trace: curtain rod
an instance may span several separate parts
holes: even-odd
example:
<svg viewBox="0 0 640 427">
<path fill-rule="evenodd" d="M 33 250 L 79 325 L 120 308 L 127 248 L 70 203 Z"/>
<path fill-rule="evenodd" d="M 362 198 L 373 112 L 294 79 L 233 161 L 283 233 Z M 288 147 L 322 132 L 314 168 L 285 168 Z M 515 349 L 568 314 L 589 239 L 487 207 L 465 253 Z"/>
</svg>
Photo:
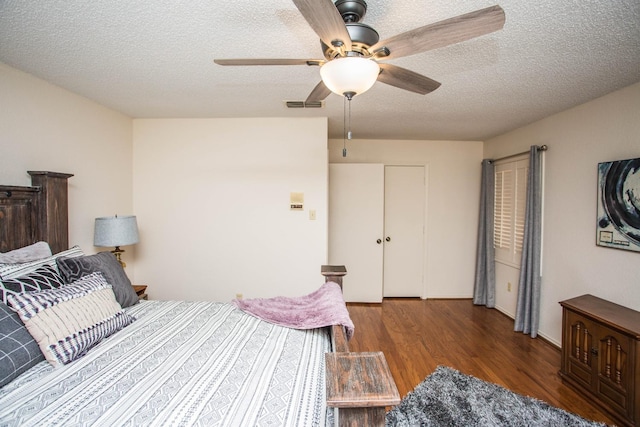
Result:
<svg viewBox="0 0 640 427">
<path fill-rule="evenodd" d="M 492 159 L 491 162 L 495 162 L 505 160 L 530 153 L 530 151 L 525 151 L 523 152 L 514 154 L 503 157 L 496 159 Z M 538 146 L 537 149 L 539 151 L 547 151 L 548 148 L 547 145 L 541 145 L 543 146 Z"/>
</svg>

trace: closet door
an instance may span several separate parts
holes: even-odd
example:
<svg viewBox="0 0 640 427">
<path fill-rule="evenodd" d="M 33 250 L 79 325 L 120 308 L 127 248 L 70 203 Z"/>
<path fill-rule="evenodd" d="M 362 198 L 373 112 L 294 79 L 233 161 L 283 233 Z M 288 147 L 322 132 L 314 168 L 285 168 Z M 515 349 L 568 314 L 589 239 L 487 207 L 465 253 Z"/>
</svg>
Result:
<svg viewBox="0 0 640 427">
<path fill-rule="evenodd" d="M 384 297 L 421 297 L 423 293 L 424 241 L 425 193 L 425 166 L 385 166 L 385 222 L 383 292 Z"/>
<path fill-rule="evenodd" d="M 382 302 L 383 261 L 384 164 L 329 164 L 329 264 L 346 265 L 347 275 L 344 279 L 343 291 L 345 300 L 349 302 Z"/>
</svg>

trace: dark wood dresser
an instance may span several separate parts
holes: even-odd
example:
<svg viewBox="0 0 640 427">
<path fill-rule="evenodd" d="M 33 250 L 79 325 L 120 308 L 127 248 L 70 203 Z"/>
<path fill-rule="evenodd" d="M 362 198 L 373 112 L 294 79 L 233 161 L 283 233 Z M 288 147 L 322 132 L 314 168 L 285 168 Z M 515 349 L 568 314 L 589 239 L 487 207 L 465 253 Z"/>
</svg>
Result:
<svg viewBox="0 0 640 427">
<path fill-rule="evenodd" d="M 564 381 L 591 398 L 623 425 L 638 426 L 640 422 L 640 312 L 613 303 L 590 295 L 585 295 L 560 302 L 563 308 L 563 321 L 562 354 L 560 375 Z"/>
</svg>

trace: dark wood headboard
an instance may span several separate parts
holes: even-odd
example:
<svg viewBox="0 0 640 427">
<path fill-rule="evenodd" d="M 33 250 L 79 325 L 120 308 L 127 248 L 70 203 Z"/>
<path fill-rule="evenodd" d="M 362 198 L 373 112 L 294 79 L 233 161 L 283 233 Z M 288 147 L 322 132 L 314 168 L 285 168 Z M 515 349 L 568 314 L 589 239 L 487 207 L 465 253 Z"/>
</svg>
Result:
<svg viewBox="0 0 640 427">
<path fill-rule="evenodd" d="M 0 252 L 5 252 L 32 244 L 38 241 L 44 241 L 48 242 L 52 252 L 56 253 L 68 249 L 68 188 L 67 181 L 73 174 L 42 171 L 28 171 L 31 176 L 32 186 L 16 186 L 0 185 Z"/>
</svg>

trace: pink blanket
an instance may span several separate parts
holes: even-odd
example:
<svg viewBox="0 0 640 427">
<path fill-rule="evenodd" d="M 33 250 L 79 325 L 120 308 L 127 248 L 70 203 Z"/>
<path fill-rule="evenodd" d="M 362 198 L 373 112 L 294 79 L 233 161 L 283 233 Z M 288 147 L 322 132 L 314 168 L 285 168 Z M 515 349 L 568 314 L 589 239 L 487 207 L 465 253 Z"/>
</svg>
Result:
<svg viewBox="0 0 640 427">
<path fill-rule="evenodd" d="M 331 282 L 326 282 L 317 290 L 310 294 L 299 297 L 279 297 L 264 299 L 234 299 L 232 303 L 245 312 L 268 322 L 282 326 L 298 329 L 311 329 L 334 325 L 341 325 L 345 327 L 347 339 L 350 339 L 354 331 L 354 326 L 349 316 L 339 284 Z"/>
</svg>

